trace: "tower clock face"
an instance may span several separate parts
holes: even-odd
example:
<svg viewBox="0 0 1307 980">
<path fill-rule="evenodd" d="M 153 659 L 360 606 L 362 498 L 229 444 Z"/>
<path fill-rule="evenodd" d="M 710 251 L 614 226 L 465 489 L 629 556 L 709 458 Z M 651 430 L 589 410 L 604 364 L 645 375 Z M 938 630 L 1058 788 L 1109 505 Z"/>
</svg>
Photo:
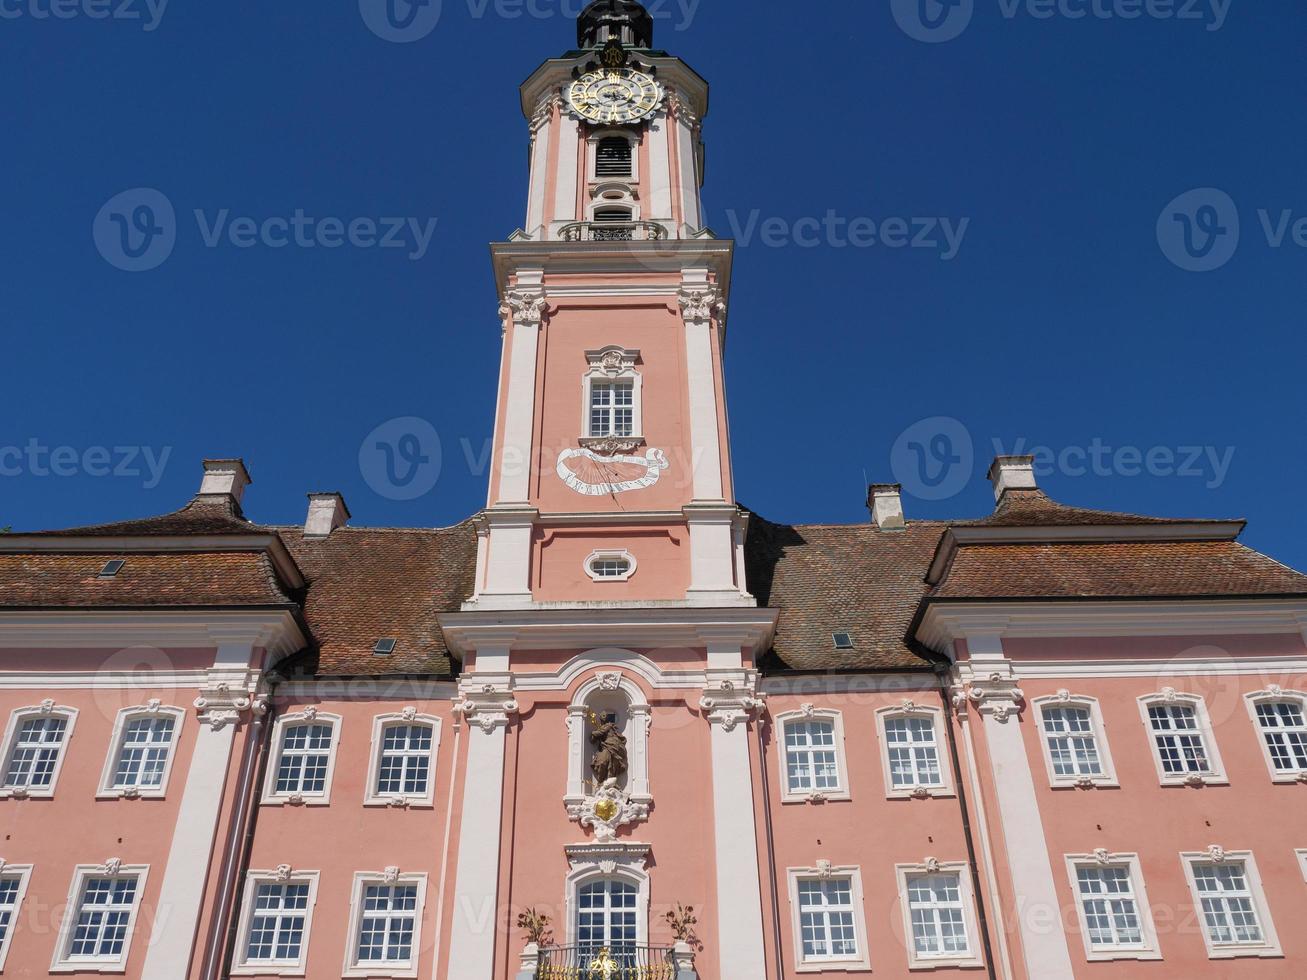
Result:
<svg viewBox="0 0 1307 980">
<path fill-rule="evenodd" d="M 571 84 L 567 93 L 568 104 L 575 113 L 587 121 L 602 124 L 627 124 L 651 118 L 664 101 L 664 90 L 654 79 L 639 71 L 625 67 L 613 69 L 605 69 L 585 74 Z"/>
</svg>

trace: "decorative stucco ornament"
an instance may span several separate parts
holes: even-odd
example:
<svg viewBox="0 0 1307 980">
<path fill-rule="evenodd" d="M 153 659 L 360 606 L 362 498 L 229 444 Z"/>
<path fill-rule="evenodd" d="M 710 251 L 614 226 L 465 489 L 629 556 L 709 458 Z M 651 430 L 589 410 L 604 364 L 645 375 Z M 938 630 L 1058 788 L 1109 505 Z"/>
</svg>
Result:
<svg viewBox="0 0 1307 980">
<path fill-rule="evenodd" d="M 571 818 L 578 821 L 582 827 L 593 830 L 596 841 L 603 843 L 616 841 L 618 827 L 648 820 L 649 806 L 645 803 L 632 801 L 627 793 L 617 787 L 617 780 L 613 778 L 605 781 L 593 795 L 587 795 L 580 804 L 570 805 L 568 811 Z"/>
</svg>

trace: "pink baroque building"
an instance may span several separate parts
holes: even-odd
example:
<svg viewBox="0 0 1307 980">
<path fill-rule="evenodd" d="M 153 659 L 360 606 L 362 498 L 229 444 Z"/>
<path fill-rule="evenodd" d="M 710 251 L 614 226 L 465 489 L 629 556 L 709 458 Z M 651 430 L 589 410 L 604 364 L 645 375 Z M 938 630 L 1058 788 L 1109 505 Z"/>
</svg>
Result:
<svg viewBox="0 0 1307 980">
<path fill-rule="evenodd" d="M 339 494 L 311 494 L 304 526 L 262 526 L 243 511 L 248 474 L 240 460 L 208 460 L 196 498 L 165 517 L 0 538 L 0 972 L 9 977 L 112 974 L 151 980 L 213 980 L 220 977 L 724 980 L 856 975 L 1017 978 L 1304 977 L 1307 969 L 1307 665 L 1307 578 L 1237 543 L 1242 521 L 1158 519 L 1066 507 L 1037 488 L 1029 457 L 994 461 L 995 511 L 981 520 L 907 521 L 896 485 L 873 485 L 864 525 L 775 525 L 735 503 L 722 366 L 733 246 L 703 228 L 700 192 L 707 85 L 688 65 L 653 47 L 650 16 L 632 0 L 599 0 L 581 15 L 577 48 L 537 69 L 521 88 L 532 144 L 526 228 L 492 247 L 504 344 L 487 507 L 450 529 L 357 529 Z M 536 936 L 523 915 L 549 917 Z"/>
</svg>

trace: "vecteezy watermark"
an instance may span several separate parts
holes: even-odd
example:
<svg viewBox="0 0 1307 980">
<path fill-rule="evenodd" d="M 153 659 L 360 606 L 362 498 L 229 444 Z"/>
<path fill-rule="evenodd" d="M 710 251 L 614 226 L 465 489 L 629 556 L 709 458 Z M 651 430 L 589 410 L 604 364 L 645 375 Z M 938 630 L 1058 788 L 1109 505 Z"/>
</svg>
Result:
<svg viewBox="0 0 1307 980">
<path fill-rule="evenodd" d="M 1181 194 L 1163 209 L 1156 226 L 1157 239 L 1162 252 L 1174 264 L 1185 271 L 1208 272 L 1224 267 L 1234 256 L 1241 242 L 1241 219 L 1238 207 L 1230 194 L 1215 188 L 1199 188 Z M 1288 243 L 1307 250 L 1307 215 L 1298 215 L 1291 209 L 1273 210 L 1261 207 L 1257 212 L 1258 225 L 1269 248 L 1280 249 Z"/>
<path fill-rule="evenodd" d="M 443 0 L 358 0 L 360 13 L 366 26 L 381 39 L 397 43 L 410 43 L 421 40 L 430 34 L 440 22 L 443 10 Z M 559 19 L 575 21 L 591 0 L 465 0 L 466 14 L 475 21 L 491 17 L 507 20 L 527 18 L 536 20 Z M 670 22 L 672 29 L 679 32 L 690 28 L 702 0 L 649 0 L 643 4 L 653 20 Z"/>
<path fill-rule="evenodd" d="M 81 476 L 100 478 L 109 477 L 141 480 L 143 489 L 153 489 L 159 485 L 172 452 L 171 445 L 158 450 L 148 446 L 94 446 L 81 449 L 67 445 L 49 447 L 32 437 L 25 445 L 0 446 L 0 478 L 31 477 L 43 478 L 47 477 L 66 478 Z"/>
<path fill-rule="evenodd" d="M 836 249 L 884 247 L 890 249 L 914 249 L 935 252 L 941 261 L 950 261 L 957 256 L 970 225 L 970 218 L 926 217 L 890 217 L 877 220 L 867 216 L 843 217 L 831 209 L 822 217 L 803 217 L 793 220 L 776 216 L 764 218 L 756 208 L 742 217 L 736 211 L 729 209 L 725 213 L 732 238 L 742 247 L 748 247 L 755 239 L 766 248 L 778 248 L 792 246 L 803 248 L 827 247 Z"/>
<path fill-rule="evenodd" d="M 1029 455 L 1034 457 L 1035 476 L 1059 475 L 1074 478 L 1087 476 L 1132 478 L 1143 476 L 1165 478 L 1202 479 L 1206 489 L 1217 489 L 1226 482 L 1237 448 L 1195 445 L 1142 447 L 1129 445 L 1113 447 L 1096 436 L 1087 446 L 1067 446 L 1057 449 L 1046 446 L 1028 446 L 1023 438 L 1007 448 L 999 438 L 992 441 L 995 456 Z"/>
<path fill-rule="evenodd" d="M 142 187 L 121 192 L 110 199 L 99 211 L 93 223 L 93 238 L 97 249 L 105 260 L 115 267 L 128 272 L 148 271 L 159 266 L 172 254 L 177 239 L 177 221 L 170 199 L 156 189 Z"/>
<path fill-rule="evenodd" d="M 439 219 L 397 216 L 340 218 L 335 216 L 315 217 L 297 207 L 291 214 L 256 217 L 232 214 L 228 207 L 216 210 L 194 209 L 193 215 L 202 245 L 211 249 L 227 246 L 243 249 L 258 247 L 280 249 L 289 247 L 335 249 L 347 246 L 360 249 L 400 249 L 413 262 L 427 255 Z M 100 210 L 93 223 L 93 240 L 101 256 L 116 268 L 134 273 L 158 268 L 172 253 L 178 240 L 179 225 L 173 205 L 166 195 L 154 188 L 137 188 L 116 194 Z"/>
<path fill-rule="evenodd" d="M 101 20 L 135 21 L 141 23 L 143 31 L 151 32 L 157 29 L 170 0 L 0 0 L 0 19 L 9 20 L 27 19 L 36 20 L 70 20 L 78 18 Z"/>
<path fill-rule="evenodd" d="M 388 499 L 402 501 L 414 500 L 427 494 L 435 487 L 442 469 L 442 444 L 438 433 L 428 421 L 417 417 L 400 417 L 388 421 L 374 428 L 361 443 L 358 456 L 360 471 L 370 488 L 379 495 Z"/>
<path fill-rule="evenodd" d="M 1233 0 L 997 0 L 998 11 L 1004 20 L 1013 21 L 1020 17 L 1043 21 L 1062 20 L 1136 21 L 1141 19 L 1198 23 L 1210 32 L 1219 31 L 1224 25 Z M 971 23 L 975 6 L 974 0 L 891 0 L 891 11 L 897 24 L 911 38 L 926 43 L 943 43 L 959 37 Z"/>
<path fill-rule="evenodd" d="M 958 419 L 939 416 L 917 421 L 902 432 L 891 448 L 890 464 L 895 478 L 910 495 L 922 500 L 943 500 L 954 496 L 962 491 L 970 480 L 974 464 L 974 446 L 970 432 Z"/>
</svg>

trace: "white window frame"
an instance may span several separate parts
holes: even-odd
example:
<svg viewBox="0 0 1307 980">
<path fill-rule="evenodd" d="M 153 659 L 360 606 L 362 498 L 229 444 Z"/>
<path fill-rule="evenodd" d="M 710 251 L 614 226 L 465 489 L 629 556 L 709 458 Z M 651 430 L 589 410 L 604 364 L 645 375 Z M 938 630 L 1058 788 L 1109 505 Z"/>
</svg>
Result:
<svg viewBox="0 0 1307 980">
<path fill-rule="evenodd" d="M 97 792 L 97 799 L 135 798 L 160 799 L 165 797 L 186 714 L 185 710 L 179 707 L 162 705 L 156 699 L 148 704 L 124 708 L 117 714 Z M 170 716 L 173 722 L 172 734 L 167 746 L 167 751 L 161 780 L 158 786 L 115 788 L 114 782 L 127 728 L 132 721 Z"/>
<path fill-rule="evenodd" d="M 1307 883 L 1307 849 L 1295 849 L 1295 855 L 1299 863 L 1299 866 L 1304 878 L 1304 882 Z"/>
<path fill-rule="evenodd" d="M 830 801 L 843 801 L 851 799 L 850 780 L 845 754 L 845 736 L 841 710 L 818 708 L 810 704 L 804 704 L 798 709 L 777 714 L 774 719 L 782 803 L 818 803 Z M 838 784 L 835 788 L 792 791 L 790 787 L 788 768 L 788 747 L 786 743 L 786 730 L 791 723 L 805 723 L 813 721 L 832 722 Z"/>
<path fill-rule="evenodd" d="M 1050 787 L 1057 788 L 1119 787 L 1107 734 L 1107 729 L 1098 699 L 1088 696 L 1078 695 L 1062 690 L 1053 695 L 1034 699 L 1032 703 L 1036 710 L 1037 730 Z M 1098 756 L 1101 771 L 1100 775 L 1063 775 L 1056 772 L 1050 744 L 1044 721 L 1045 709 L 1071 708 L 1088 711 L 1090 728 Z M 1149 731 L 1150 738 L 1152 733 L 1150 724 Z"/>
<path fill-rule="evenodd" d="M 610 128 L 595 130 L 587 138 L 587 176 L 589 184 L 604 183 L 612 183 L 632 185 L 638 184 L 640 179 L 640 156 L 641 140 L 638 134 L 629 130 Z M 626 177 L 597 176 L 597 154 L 599 145 L 605 138 L 620 137 L 631 143 L 631 175 Z"/>
<path fill-rule="evenodd" d="M 929 970 L 941 968 L 962 968 L 983 967 L 982 940 L 977 924 L 976 905 L 969 864 L 964 861 L 940 861 L 928 857 L 921 864 L 895 864 L 898 897 L 904 932 L 904 945 L 909 959 L 909 970 Z M 910 904 L 908 894 L 908 878 L 935 874 L 957 874 L 964 924 L 967 933 L 968 951 L 962 955 L 936 956 L 923 957 L 916 952 Z"/>
<path fill-rule="evenodd" d="M 320 874 L 317 870 L 304 871 L 292 870 L 287 864 L 272 870 L 252 870 L 247 873 L 242 895 L 241 911 L 234 960 L 230 971 L 232 975 L 283 976 L 305 976 Z M 266 961 L 247 961 L 249 937 L 255 912 L 254 899 L 256 889 L 259 884 L 308 884 L 309 888 L 305 912 L 305 919 L 298 960 L 294 963 L 277 964 Z"/>
<path fill-rule="evenodd" d="M 275 721 L 271 738 L 272 742 L 260 805 L 284 805 L 329 806 L 334 778 L 334 769 L 342 731 L 342 719 L 339 715 L 317 711 L 313 706 L 300 711 L 281 715 Z M 332 733 L 328 750 L 327 769 L 322 792 L 277 792 L 277 776 L 282 756 L 282 746 L 285 729 L 301 724 L 324 724 L 332 726 Z"/>
<path fill-rule="evenodd" d="M 814 867 L 790 867 L 786 869 L 791 916 L 792 939 L 794 946 L 794 970 L 799 973 L 871 971 L 871 966 L 865 919 L 865 903 L 860 866 L 837 866 L 825 861 L 818 861 Z M 852 956 L 805 959 L 803 947 L 803 937 L 799 890 L 800 882 L 828 880 L 848 879 L 850 883 L 857 954 Z"/>
<path fill-rule="evenodd" d="M 877 730 L 886 797 L 890 799 L 923 799 L 932 797 L 947 798 L 955 796 L 951 758 L 947 748 L 947 735 L 943 728 L 947 721 L 941 709 L 936 707 L 918 705 L 911 701 L 904 701 L 901 705 L 885 707 L 876 711 Z M 895 786 L 893 780 L 887 724 L 891 719 L 914 718 L 928 718 L 931 722 L 935 737 L 935 746 L 941 782 L 937 785 L 929 786 L 918 784 L 911 786 Z"/>
<path fill-rule="evenodd" d="M 409 707 L 400 712 L 387 713 L 375 716 L 373 721 L 369 759 L 368 781 L 365 786 L 364 806 L 406 806 L 416 808 L 429 808 L 433 806 L 438 754 L 441 735 L 441 720 L 434 715 L 417 713 L 415 708 Z M 377 788 L 385 729 L 395 724 L 412 725 L 428 725 L 432 731 L 430 756 L 426 792 L 419 797 L 400 793 L 378 793 Z"/>
<path fill-rule="evenodd" d="M 353 978 L 373 977 L 408 978 L 417 976 L 422 947 L 421 934 L 426 898 L 428 875 L 424 873 L 400 873 L 397 867 L 376 872 L 364 871 L 354 873 L 351 895 L 349 927 L 342 977 Z M 417 885 L 411 960 L 408 964 L 388 964 L 371 961 L 362 964 L 358 958 L 361 925 L 364 916 L 363 903 L 364 888 L 369 885 Z"/>
<path fill-rule="evenodd" d="M 1137 699 L 1141 718 L 1160 784 L 1164 786 L 1209 785 L 1227 785 L 1228 781 L 1205 700 L 1201 695 L 1180 692 L 1168 688 L 1156 693 L 1148 694 Z M 1198 732 L 1201 736 L 1207 753 L 1211 773 L 1168 773 L 1165 769 L 1148 709 L 1155 705 L 1177 705 L 1192 707 Z"/>
<path fill-rule="evenodd" d="M 617 345 L 610 345 L 603 348 L 584 352 L 590 366 L 582 377 L 581 440 L 610 439 L 643 441 L 642 376 L 635 366 L 640 361 L 640 351 L 636 349 L 627 349 Z M 628 436 L 592 436 L 590 419 L 592 387 L 597 384 L 630 383 L 632 391 L 632 433 Z"/>
<path fill-rule="evenodd" d="M 593 581 L 605 583 L 629 581 L 634 575 L 637 569 L 637 562 L 635 556 L 626 549 L 600 549 L 590 553 L 585 560 L 584 565 L 585 572 Z M 628 564 L 627 571 L 621 575 L 613 576 L 605 576 L 597 574 L 594 570 L 594 563 L 602 560 L 625 560 Z"/>
<path fill-rule="evenodd" d="M 135 934 L 135 925 L 148 882 L 150 865 L 125 865 L 113 859 L 105 864 L 75 866 L 50 968 L 50 973 L 124 972 Z M 88 879 L 106 877 L 115 878 L 135 876 L 137 881 L 133 904 L 129 913 L 122 951 L 118 956 L 71 959 L 69 954 L 81 906 L 83 892 Z"/>
<path fill-rule="evenodd" d="M 0 799 L 15 797 L 22 798 L 50 798 L 54 796 L 62 768 L 68 754 L 79 710 L 70 706 L 58 705 L 51 699 L 47 699 L 40 704 L 18 708 L 11 712 L 0 749 L 0 783 L 6 779 L 17 735 L 23 722 L 33 718 L 59 716 L 66 721 L 64 733 L 48 787 L 10 787 L 0 786 Z"/>
<path fill-rule="evenodd" d="M 1180 856 L 1193 903 L 1195 919 L 1203 937 L 1209 959 L 1272 958 L 1284 956 L 1265 895 L 1260 874 L 1252 851 L 1227 851 L 1212 845 L 1206 852 L 1182 852 Z M 1215 945 L 1207 928 L 1202 906 L 1202 894 L 1198 889 L 1194 872 L 1195 865 L 1220 865 L 1233 862 L 1242 862 L 1249 892 L 1263 937 L 1262 944 L 1232 945 Z"/>
<path fill-rule="evenodd" d="M 11 947 L 33 868 L 31 864 L 10 864 L 0 860 L 0 878 L 18 878 L 18 884 L 12 909 L 12 914 L 9 926 L 0 945 L 0 971 L 2 971 Z"/>
<path fill-rule="evenodd" d="M 1265 690 L 1253 692 L 1245 695 L 1245 703 L 1272 782 L 1277 783 L 1307 782 L 1307 768 L 1300 768 L 1289 770 L 1278 770 L 1266 739 L 1266 730 L 1262 727 L 1257 711 L 1259 704 L 1274 703 L 1293 703 L 1298 705 L 1307 719 L 1307 692 L 1272 687 Z"/>
<path fill-rule="evenodd" d="M 1068 877 L 1086 957 L 1088 961 L 1134 960 L 1156 960 L 1162 957 L 1138 853 L 1109 853 L 1104 849 L 1090 854 L 1065 854 Z M 1095 947 L 1092 943 L 1082 895 L 1079 885 L 1078 872 L 1080 868 L 1125 868 L 1129 875 L 1133 899 L 1140 924 L 1141 944 L 1128 946 Z"/>
<path fill-rule="evenodd" d="M 582 888 L 597 881 L 606 880 L 620 881 L 635 886 L 637 893 L 636 918 L 636 945 L 647 945 L 649 941 L 650 882 L 648 873 L 628 858 L 605 871 L 603 864 L 609 863 L 597 857 L 592 861 L 587 857 L 585 862 L 577 865 L 568 875 L 565 882 L 565 927 L 568 944 L 578 943 L 579 894 Z"/>
</svg>

